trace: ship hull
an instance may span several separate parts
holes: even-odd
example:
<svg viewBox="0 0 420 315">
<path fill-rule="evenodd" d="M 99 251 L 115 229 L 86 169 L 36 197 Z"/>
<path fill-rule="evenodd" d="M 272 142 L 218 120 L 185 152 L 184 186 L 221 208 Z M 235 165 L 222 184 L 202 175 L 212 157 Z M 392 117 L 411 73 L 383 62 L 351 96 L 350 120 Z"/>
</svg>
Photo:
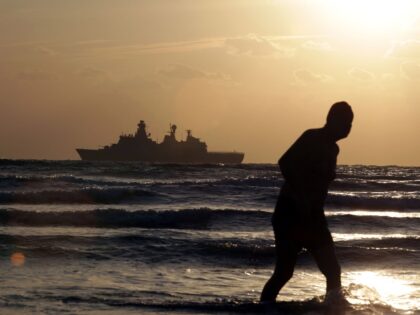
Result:
<svg viewBox="0 0 420 315">
<path fill-rule="evenodd" d="M 122 154 L 118 151 L 114 152 L 101 149 L 96 150 L 88 149 L 76 149 L 81 159 L 87 161 L 137 161 L 151 163 L 165 163 L 188 164 L 239 164 L 243 161 L 244 153 L 236 152 L 209 152 L 195 155 L 178 153 L 177 155 L 162 154 L 152 155 L 145 155 L 140 152 L 128 154 Z"/>
</svg>

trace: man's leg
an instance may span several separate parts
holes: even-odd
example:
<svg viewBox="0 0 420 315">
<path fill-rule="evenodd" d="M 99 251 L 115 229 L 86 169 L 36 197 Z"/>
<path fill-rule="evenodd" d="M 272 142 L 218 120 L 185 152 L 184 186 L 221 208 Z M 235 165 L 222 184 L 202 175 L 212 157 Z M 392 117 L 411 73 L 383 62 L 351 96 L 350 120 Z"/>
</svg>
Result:
<svg viewBox="0 0 420 315">
<path fill-rule="evenodd" d="M 327 292 L 334 290 L 341 289 L 341 268 L 339 264 L 336 256 L 334 244 L 332 239 L 329 234 L 328 240 L 321 246 L 314 249 L 309 250 L 313 256 L 320 270 L 326 278 L 327 282 Z"/>
<path fill-rule="evenodd" d="M 274 273 L 265 285 L 261 294 L 260 302 L 275 302 L 277 296 L 282 287 L 286 284 L 288 280 L 292 277 L 297 256 L 299 250 L 294 245 L 289 242 L 285 241 L 276 241 L 276 263 Z"/>
</svg>

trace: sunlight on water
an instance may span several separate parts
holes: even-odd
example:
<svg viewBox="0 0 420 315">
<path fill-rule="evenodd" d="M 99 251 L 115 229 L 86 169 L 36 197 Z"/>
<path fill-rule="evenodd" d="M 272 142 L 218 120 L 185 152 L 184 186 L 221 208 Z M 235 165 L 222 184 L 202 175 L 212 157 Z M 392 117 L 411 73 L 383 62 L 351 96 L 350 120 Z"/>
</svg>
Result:
<svg viewBox="0 0 420 315">
<path fill-rule="evenodd" d="M 353 285 L 349 285 L 350 294 L 349 301 L 354 304 L 366 304 L 374 302 L 378 302 L 389 305 L 397 309 L 405 309 L 403 310 L 418 309 L 420 306 L 420 302 L 415 297 L 416 291 L 409 281 L 386 274 L 381 274 L 380 272 L 366 271 L 359 272 L 351 272 L 347 274 L 348 279 Z"/>
<path fill-rule="evenodd" d="M 367 240 L 390 239 L 394 239 L 415 238 L 420 238 L 418 235 L 408 234 L 381 234 L 359 233 L 332 233 L 333 237 L 335 241 L 341 241 L 362 240 Z"/>
<path fill-rule="evenodd" d="M 327 212 L 327 215 L 330 216 L 352 215 L 355 216 L 376 216 L 380 217 L 401 218 L 420 218 L 420 213 L 418 212 L 407 212 L 385 211 L 365 211 L 362 210 L 358 211 L 341 211 Z"/>
</svg>

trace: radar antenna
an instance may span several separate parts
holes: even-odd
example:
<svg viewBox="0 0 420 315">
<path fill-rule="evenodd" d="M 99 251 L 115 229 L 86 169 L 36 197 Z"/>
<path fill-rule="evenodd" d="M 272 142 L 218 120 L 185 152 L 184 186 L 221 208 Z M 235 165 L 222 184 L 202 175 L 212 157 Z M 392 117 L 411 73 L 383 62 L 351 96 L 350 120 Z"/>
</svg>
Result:
<svg viewBox="0 0 420 315">
<path fill-rule="evenodd" d="M 177 127 L 174 123 L 174 125 L 170 124 L 170 131 L 171 135 L 175 135 L 175 134 Z"/>
</svg>

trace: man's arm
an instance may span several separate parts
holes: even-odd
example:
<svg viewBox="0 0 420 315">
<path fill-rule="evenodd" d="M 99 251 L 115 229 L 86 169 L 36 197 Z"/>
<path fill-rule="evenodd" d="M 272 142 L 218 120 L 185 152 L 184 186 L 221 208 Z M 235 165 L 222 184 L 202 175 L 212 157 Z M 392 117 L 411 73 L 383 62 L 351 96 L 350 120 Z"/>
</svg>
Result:
<svg viewBox="0 0 420 315">
<path fill-rule="evenodd" d="M 294 200 L 303 219 L 307 218 L 311 212 L 312 205 L 313 183 L 313 166 L 314 162 L 313 159 L 314 147 L 316 144 L 312 136 L 312 130 L 307 130 L 298 139 L 284 154 L 279 160 L 279 165 L 282 173 L 286 181 L 288 193 Z"/>
<path fill-rule="evenodd" d="M 296 189 L 302 185 L 307 182 L 308 176 L 311 172 L 311 165 L 312 161 L 311 152 L 313 144 L 310 133 L 312 132 L 309 130 L 303 133 L 296 141 L 283 155 L 278 162 L 280 169 L 285 179 L 292 187 Z"/>
</svg>

